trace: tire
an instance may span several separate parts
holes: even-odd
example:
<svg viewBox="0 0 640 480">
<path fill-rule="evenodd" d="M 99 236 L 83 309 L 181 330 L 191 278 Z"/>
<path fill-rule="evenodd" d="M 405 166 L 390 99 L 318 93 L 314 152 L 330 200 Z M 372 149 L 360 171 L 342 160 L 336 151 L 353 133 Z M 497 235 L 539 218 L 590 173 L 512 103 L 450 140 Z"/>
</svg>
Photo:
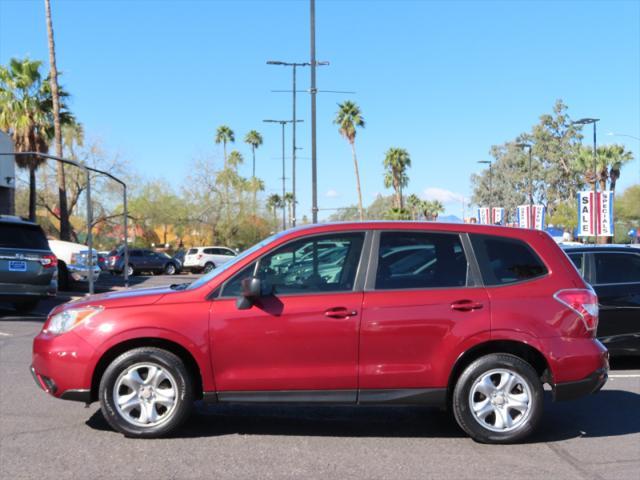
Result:
<svg viewBox="0 0 640 480">
<path fill-rule="evenodd" d="M 164 268 L 164 273 L 167 275 L 173 275 L 177 273 L 177 271 L 176 267 L 173 263 L 169 262 Z"/>
<path fill-rule="evenodd" d="M 34 310 L 37 306 L 40 300 L 25 300 L 27 301 L 16 302 L 13 304 L 14 308 L 18 314 L 25 314 L 29 313 Z"/>
<path fill-rule="evenodd" d="M 62 291 L 68 291 L 70 286 L 70 279 L 67 267 L 64 262 L 59 260 L 58 263 L 58 289 Z"/>
<path fill-rule="evenodd" d="M 215 268 L 215 264 L 212 262 L 207 262 L 204 267 L 203 269 L 203 273 L 207 274 L 208 273 Z"/>
<path fill-rule="evenodd" d="M 144 347 L 131 350 L 119 356 L 108 366 L 100 382 L 99 395 L 102 413 L 112 427 L 126 436 L 137 438 L 153 438 L 165 436 L 179 427 L 189 417 L 193 404 L 193 382 L 182 360 L 173 353 L 155 347 Z M 152 381 L 148 376 L 153 375 Z"/>
<path fill-rule="evenodd" d="M 497 444 L 518 442 L 532 433 L 540 421 L 543 413 L 543 386 L 536 371 L 526 362 L 520 358 L 509 354 L 490 354 L 476 360 L 465 369 L 456 383 L 452 400 L 455 419 L 461 428 L 476 441 L 483 443 L 493 443 Z"/>
<path fill-rule="evenodd" d="M 127 267 L 127 276 L 130 277 L 134 276 L 135 274 L 135 270 L 132 264 L 129 264 Z"/>
</svg>

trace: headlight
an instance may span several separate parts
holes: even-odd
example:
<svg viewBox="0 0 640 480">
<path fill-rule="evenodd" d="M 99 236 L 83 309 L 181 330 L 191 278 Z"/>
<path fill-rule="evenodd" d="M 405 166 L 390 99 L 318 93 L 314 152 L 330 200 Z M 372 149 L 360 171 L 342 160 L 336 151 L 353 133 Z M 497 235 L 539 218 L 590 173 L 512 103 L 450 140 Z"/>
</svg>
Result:
<svg viewBox="0 0 640 480">
<path fill-rule="evenodd" d="M 81 323 L 89 319 L 103 310 L 103 307 L 96 306 L 87 307 L 74 309 L 69 309 L 52 316 L 45 331 L 54 334 L 61 334 L 69 331 Z"/>
</svg>

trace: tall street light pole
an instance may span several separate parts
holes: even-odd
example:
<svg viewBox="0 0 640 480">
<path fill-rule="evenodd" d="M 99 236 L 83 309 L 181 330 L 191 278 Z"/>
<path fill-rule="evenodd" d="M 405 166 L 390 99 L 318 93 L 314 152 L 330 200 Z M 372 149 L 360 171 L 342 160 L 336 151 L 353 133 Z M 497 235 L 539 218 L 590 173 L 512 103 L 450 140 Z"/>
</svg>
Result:
<svg viewBox="0 0 640 480">
<path fill-rule="evenodd" d="M 584 118 L 579 120 L 572 122 L 572 125 L 584 125 L 593 124 L 593 170 L 594 178 L 593 189 L 594 203 L 593 208 L 595 209 L 597 205 L 597 182 L 598 178 L 597 163 L 597 140 L 596 125 L 599 119 L 593 118 Z M 594 240 L 597 245 L 598 241 L 598 225 L 599 213 L 597 210 L 595 217 L 596 221 L 594 227 L 594 233 L 595 239 Z"/>
<path fill-rule="evenodd" d="M 286 205 L 285 201 L 286 189 L 286 177 L 285 173 L 286 169 L 285 160 L 285 125 L 288 123 L 296 124 L 293 122 L 302 122 L 302 120 L 277 120 L 267 119 L 262 122 L 269 123 L 277 123 L 281 125 L 282 129 L 282 223 L 282 227 L 284 231 L 286 228 Z"/>
<path fill-rule="evenodd" d="M 492 162 L 488 160 L 481 160 L 483 161 L 479 161 L 476 163 L 484 164 L 488 164 L 489 166 L 489 224 L 493 224 L 492 209 Z"/>
<path fill-rule="evenodd" d="M 297 67 L 301 67 L 310 66 L 310 63 L 306 62 L 288 62 L 271 60 L 266 62 L 269 65 L 275 65 L 292 67 L 292 78 L 293 82 L 292 95 L 292 123 L 293 121 L 292 130 L 292 193 L 293 197 L 292 214 L 292 226 L 296 227 L 296 205 L 297 201 L 296 188 L 296 153 L 297 149 L 296 140 L 296 90 L 296 71 Z"/>
<path fill-rule="evenodd" d="M 315 0 L 310 0 L 310 61 L 311 65 L 310 86 L 311 108 L 311 129 L 312 187 L 312 223 L 318 223 L 317 185 L 317 159 L 316 136 L 316 96 L 317 92 L 316 83 L 316 61 L 315 38 Z"/>
<path fill-rule="evenodd" d="M 528 169 L 529 205 L 529 222 L 530 228 L 535 228 L 535 218 L 533 214 L 533 189 L 532 166 L 532 145 L 525 143 L 517 143 L 516 146 L 522 149 L 528 149 Z"/>
</svg>

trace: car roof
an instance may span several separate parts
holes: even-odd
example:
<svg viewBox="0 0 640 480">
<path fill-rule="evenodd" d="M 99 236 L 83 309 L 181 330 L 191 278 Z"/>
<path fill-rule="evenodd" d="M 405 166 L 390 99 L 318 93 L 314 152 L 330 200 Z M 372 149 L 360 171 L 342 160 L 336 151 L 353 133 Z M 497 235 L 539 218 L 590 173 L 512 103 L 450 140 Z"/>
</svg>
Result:
<svg viewBox="0 0 640 480">
<path fill-rule="evenodd" d="M 0 215 L 0 222 L 5 223 L 21 224 L 34 226 L 38 226 L 39 225 L 35 222 L 30 221 L 21 217 L 10 215 Z"/>
<path fill-rule="evenodd" d="M 612 244 L 600 245 L 590 244 L 588 245 L 559 245 L 567 252 L 571 252 L 575 253 L 582 252 L 605 251 L 616 252 L 627 251 L 631 251 L 635 253 L 634 249 L 640 250 L 639 246 L 628 244 Z"/>
</svg>

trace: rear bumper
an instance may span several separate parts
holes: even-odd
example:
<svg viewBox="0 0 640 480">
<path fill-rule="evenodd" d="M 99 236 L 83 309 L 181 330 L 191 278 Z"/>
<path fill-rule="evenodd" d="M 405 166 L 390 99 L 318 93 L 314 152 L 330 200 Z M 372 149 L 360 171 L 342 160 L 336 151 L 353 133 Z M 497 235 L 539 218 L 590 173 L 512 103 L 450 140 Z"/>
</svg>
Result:
<svg viewBox="0 0 640 480">
<path fill-rule="evenodd" d="M 81 265 L 67 265 L 68 272 L 74 281 L 81 282 L 88 282 L 89 280 L 90 271 L 87 266 Z M 93 273 L 93 282 L 97 281 L 101 271 L 100 266 L 94 265 L 92 269 Z"/>
<path fill-rule="evenodd" d="M 57 280 L 53 278 L 47 284 L 41 285 L 25 284 L 15 284 L 0 283 L 0 301 L 5 302 L 9 302 L 29 300 L 35 300 L 52 296 L 55 296 L 57 292 Z"/>
<path fill-rule="evenodd" d="M 571 400 L 597 392 L 604 386 L 608 378 L 608 368 L 602 368 L 595 371 L 587 377 L 581 380 L 556 384 L 553 390 L 554 401 L 558 401 Z"/>
</svg>

